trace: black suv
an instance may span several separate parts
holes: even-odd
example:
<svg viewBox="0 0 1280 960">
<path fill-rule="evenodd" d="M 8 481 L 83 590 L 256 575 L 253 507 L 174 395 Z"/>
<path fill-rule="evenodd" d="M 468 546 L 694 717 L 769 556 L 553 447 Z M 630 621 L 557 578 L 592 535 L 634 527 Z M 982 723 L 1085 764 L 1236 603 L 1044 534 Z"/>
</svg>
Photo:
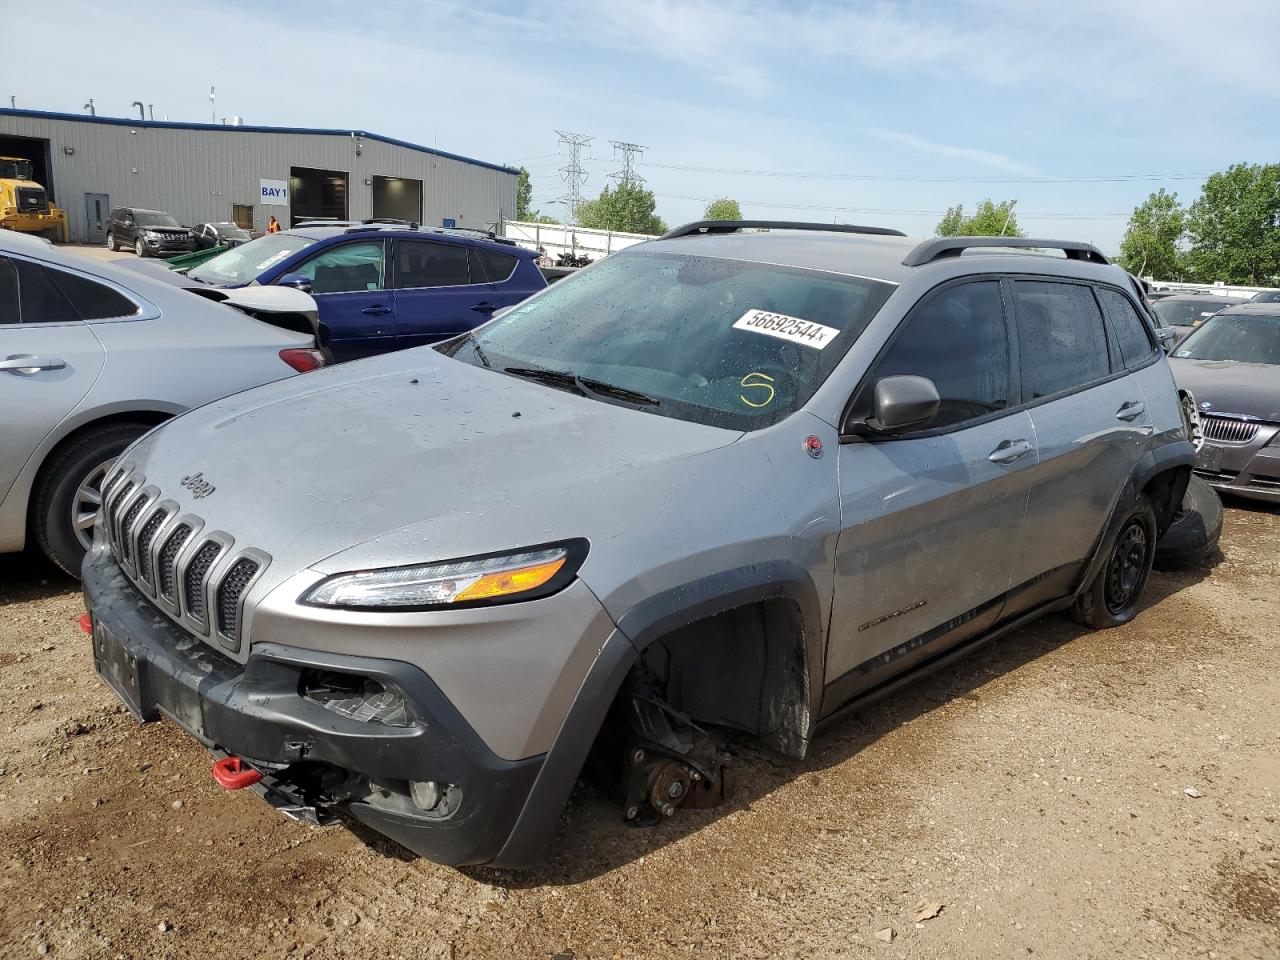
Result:
<svg viewBox="0 0 1280 960">
<path fill-rule="evenodd" d="M 106 247 L 112 251 L 131 248 L 139 257 L 171 255 L 195 250 L 194 232 L 180 224 L 172 215 L 162 211 L 123 207 L 112 210 L 107 226 Z"/>
</svg>

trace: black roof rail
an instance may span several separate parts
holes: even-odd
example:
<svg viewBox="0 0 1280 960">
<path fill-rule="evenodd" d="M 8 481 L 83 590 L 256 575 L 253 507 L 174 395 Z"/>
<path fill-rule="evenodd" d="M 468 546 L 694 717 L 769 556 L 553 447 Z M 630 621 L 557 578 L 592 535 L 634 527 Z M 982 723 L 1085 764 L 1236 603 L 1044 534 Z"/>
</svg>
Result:
<svg viewBox="0 0 1280 960">
<path fill-rule="evenodd" d="M 904 266 L 919 266 L 941 259 L 960 256 L 965 250 L 976 248 L 1010 248 L 1021 249 L 1036 248 L 1061 250 L 1068 259 L 1091 262 L 1105 265 L 1110 262 L 1099 249 L 1091 244 L 1081 242 L 1011 237 L 990 237 L 959 236 L 935 238 L 921 242 L 901 261 Z"/>
<path fill-rule="evenodd" d="M 746 228 L 797 230 L 905 237 L 903 232 L 890 228 L 841 224 L 764 220 L 701 220 L 674 228 L 657 239 L 664 240 L 693 235 L 731 233 Z"/>
</svg>

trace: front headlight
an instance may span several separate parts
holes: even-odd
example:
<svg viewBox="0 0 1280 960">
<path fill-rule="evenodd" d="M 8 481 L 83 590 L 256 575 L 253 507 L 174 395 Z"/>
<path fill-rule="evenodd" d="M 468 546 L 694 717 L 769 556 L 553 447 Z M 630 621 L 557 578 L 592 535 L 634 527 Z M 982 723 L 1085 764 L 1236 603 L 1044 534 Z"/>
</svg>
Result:
<svg viewBox="0 0 1280 960">
<path fill-rule="evenodd" d="M 386 609 L 401 610 L 452 609 L 536 599 L 556 592 L 572 580 L 586 555 L 586 541 L 574 541 L 528 548 L 515 552 L 446 562 L 338 574 L 325 579 L 303 595 L 300 601 L 306 604 L 349 609 Z"/>
</svg>

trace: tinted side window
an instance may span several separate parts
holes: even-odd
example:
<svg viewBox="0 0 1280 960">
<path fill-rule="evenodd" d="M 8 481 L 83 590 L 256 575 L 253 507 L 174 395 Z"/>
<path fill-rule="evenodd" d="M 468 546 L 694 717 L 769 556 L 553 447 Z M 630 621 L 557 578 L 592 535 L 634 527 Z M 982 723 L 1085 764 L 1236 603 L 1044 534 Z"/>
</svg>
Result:
<svg viewBox="0 0 1280 960">
<path fill-rule="evenodd" d="M 477 257 L 481 263 L 484 275 L 488 282 L 501 282 L 507 280 L 514 272 L 517 262 L 516 257 L 485 249 L 473 249 L 473 255 Z M 476 277 L 477 283 L 480 277 Z"/>
<path fill-rule="evenodd" d="M 309 277 L 312 281 L 312 292 L 316 294 L 374 291 L 384 289 L 383 241 L 373 241 L 341 244 L 327 249 L 291 272 Z"/>
<path fill-rule="evenodd" d="M 1012 281 L 1013 300 L 1018 332 L 1023 399 L 1028 401 L 1077 388 L 1109 376 L 1111 369 L 1103 319 L 1090 288 L 1079 284 L 1029 281 Z"/>
<path fill-rule="evenodd" d="M 17 272 L 20 322 L 25 323 L 54 323 L 75 321 L 79 319 L 71 305 L 54 284 L 51 276 L 52 272 L 40 265 L 18 259 L 13 261 Z"/>
<path fill-rule="evenodd" d="M 115 290 L 100 283 L 63 271 L 50 269 L 49 275 L 62 293 L 71 303 L 80 319 L 91 320 L 131 316 L 138 312 L 138 306 Z"/>
<path fill-rule="evenodd" d="M 1117 291 L 1106 288 L 1097 288 L 1096 291 L 1107 315 L 1126 366 L 1131 368 L 1140 364 L 1152 355 L 1155 349 L 1144 323 L 1128 298 Z"/>
<path fill-rule="evenodd" d="M 19 322 L 18 281 L 16 269 L 12 261 L 0 255 L 0 324 L 15 324 Z"/>
<path fill-rule="evenodd" d="M 471 282 L 468 261 L 468 248 L 460 245 L 417 241 L 397 241 L 396 249 L 398 288 L 415 288 L 465 285 Z"/>
<path fill-rule="evenodd" d="M 934 381 L 942 400 L 936 419 L 924 429 L 953 425 L 1010 407 L 1009 373 L 1010 369 L 1008 334 L 997 281 L 982 281 L 950 286 L 928 297 L 910 313 L 885 354 L 878 361 L 855 408 L 861 416 L 870 415 L 875 381 L 893 375 L 919 375 Z"/>
</svg>

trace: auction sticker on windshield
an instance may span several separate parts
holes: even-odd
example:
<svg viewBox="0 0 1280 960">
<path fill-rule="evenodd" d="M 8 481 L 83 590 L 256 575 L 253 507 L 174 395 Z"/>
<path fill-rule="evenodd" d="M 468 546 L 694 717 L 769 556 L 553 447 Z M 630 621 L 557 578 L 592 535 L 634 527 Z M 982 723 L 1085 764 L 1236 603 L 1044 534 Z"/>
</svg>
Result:
<svg viewBox="0 0 1280 960">
<path fill-rule="evenodd" d="M 837 337 L 840 331 L 827 326 L 782 314 L 752 308 L 746 312 L 733 324 L 733 328 L 763 334 L 821 350 Z"/>
</svg>

